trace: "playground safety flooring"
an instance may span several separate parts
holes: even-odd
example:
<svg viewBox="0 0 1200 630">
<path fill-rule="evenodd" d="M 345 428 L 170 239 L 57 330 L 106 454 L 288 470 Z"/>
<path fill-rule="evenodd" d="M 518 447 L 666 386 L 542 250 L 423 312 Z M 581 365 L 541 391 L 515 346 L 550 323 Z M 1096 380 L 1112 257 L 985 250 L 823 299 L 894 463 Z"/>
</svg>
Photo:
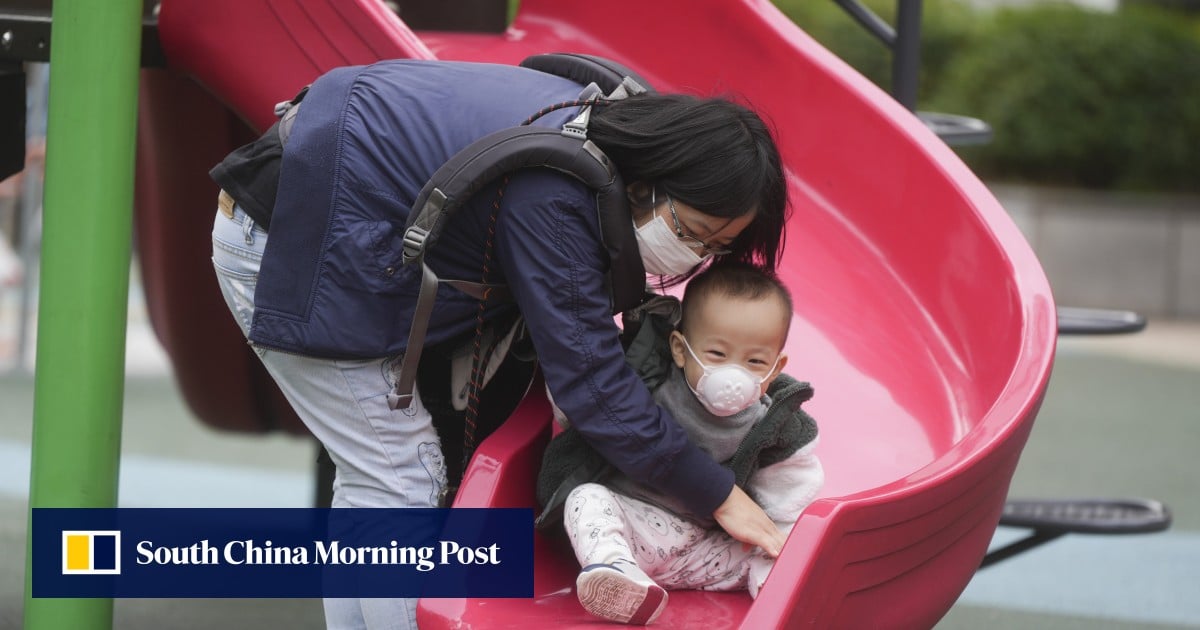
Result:
<svg viewBox="0 0 1200 630">
<path fill-rule="evenodd" d="M 949 614 L 937 626 L 938 630 L 1010 629 L 1088 630 L 1200 628 L 1200 378 L 1200 323 L 1153 321 L 1142 334 L 1112 337 L 1063 337 L 1046 399 L 1013 481 L 1011 498 L 1151 498 L 1166 502 L 1175 516 L 1171 529 L 1164 533 L 1122 536 L 1070 535 L 979 572 Z M 312 504 L 315 446 L 307 439 L 279 435 L 258 436 L 217 432 L 197 422 L 182 404 L 166 360 L 147 325 L 135 277 L 131 292 L 120 494 L 122 507 L 292 507 Z M 31 357 L 16 360 L 15 288 L 0 289 L 0 560 L 0 630 L 21 628 L 33 388 Z M 320 600 L 175 600 L 135 599 L 114 602 L 114 629 L 323 629 Z M 1020 530 L 999 529 L 996 544 L 1024 534 Z"/>
</svg>

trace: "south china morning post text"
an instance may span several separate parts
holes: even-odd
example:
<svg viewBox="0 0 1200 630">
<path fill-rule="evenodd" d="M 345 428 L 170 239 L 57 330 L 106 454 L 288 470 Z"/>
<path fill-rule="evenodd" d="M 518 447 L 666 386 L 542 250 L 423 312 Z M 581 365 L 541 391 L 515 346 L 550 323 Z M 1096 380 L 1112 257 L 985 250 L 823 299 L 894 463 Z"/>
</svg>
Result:
<svg viewBox="0 0 1200 630">
<path fill-rule="evenodd" d="M 182 565 L 307 565 L 411 565 L 416 571 L 427 572 L 440 565 L 501 564 L 499 543 L 483 547 L 466 547 L 453 540 L 440 540 L 436 546 L 403 546 L 391 539 L 386 546 L 343 546 L 339 540 L 313 540 L 311 546 L 278 546 L 271 541 L 239 540 L 228 541 L 220 548 L 205 539 L 186 547 L 157 546 L 150 540 L 139 541 L 136 546 L 137 564 Z"/>
<path fill-rule="evenodd" d="M 531 509 L 133 509 L 32 509 L 32 596 L 44 597 L 532 597 L 533 580 L 533 517 Z"/>
</svg>

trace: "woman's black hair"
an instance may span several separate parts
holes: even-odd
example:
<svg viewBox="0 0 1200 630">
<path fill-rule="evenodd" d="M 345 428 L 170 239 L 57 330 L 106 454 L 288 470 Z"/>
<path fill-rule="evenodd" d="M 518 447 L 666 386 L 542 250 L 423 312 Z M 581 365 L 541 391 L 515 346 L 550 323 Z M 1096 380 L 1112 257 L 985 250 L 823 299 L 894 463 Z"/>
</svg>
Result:
<svg viewBox="0 0 1200 630">
<path fill-rule="evenodd" d="M 780 155 L 770 130 L 761 117 L 749 108 L 722 98 L 704 98 L 682 94 L 646 94 L 630 97 L 593 110 L 587 136 L 615 163 L 626 183 L 641 183 L 661 191 L 707 215 L 724 218 L 736 218 L 755 211 L 755 219 L 731 244 L 732 253 L 720 259 L 761 265 L 775 270 L 783 244 L 783 229 L 787 216 L 787 192 Z M 647 206 L 646 200 L 634 199 L 635 205 Z M 680 283 L 686 276 L 666 285 Z"/>
</svg>

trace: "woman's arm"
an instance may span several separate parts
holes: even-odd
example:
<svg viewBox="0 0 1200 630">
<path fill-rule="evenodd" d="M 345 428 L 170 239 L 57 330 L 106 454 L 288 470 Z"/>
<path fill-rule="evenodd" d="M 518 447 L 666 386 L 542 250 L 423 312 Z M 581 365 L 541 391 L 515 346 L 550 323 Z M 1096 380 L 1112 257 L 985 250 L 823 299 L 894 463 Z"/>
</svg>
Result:
<svg viewBox="0 0 1200 630">
<path fill-rule="evenodd" d="M 625 361 L 611 309 L 606 281 L 607 256 L 600 241 L 593 194 L 580 183 L 548 171 L 527 171 L 512 177 L 505 193 L 505 201 L 497 224 L 495 257 L 524 316 L 548 386 L 557 404 L 589 443 L 629 478 L 676 497 L 696 513 L 709 514 L 723 507 L 729 518 L 751 512 L 741 500 L 725 507 L 733 489 L 733 475 L 692 443 L 677 422 L 654 402 L 649 391 Z M 748 528 L 734 524 L 735 532 Z M 739 520 L 757 520 L 744 515 Z"/>
</svg>

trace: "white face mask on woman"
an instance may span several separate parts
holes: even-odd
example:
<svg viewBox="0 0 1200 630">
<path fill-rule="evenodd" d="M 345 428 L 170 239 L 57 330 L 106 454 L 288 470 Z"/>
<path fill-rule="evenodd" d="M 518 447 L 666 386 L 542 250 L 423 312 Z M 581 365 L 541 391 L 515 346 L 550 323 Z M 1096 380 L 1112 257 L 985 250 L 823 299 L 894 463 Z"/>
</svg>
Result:
<svg viewBox="0 0 1200 630">
<path fill-rule="evenodd" d="M 656 214 L 649 222 L 639 228 L 635 226 L 635 232 L 642 261 L 647 273 L 658 275 L 683 275 L 707 259 L 707 255 L 702 257 L 677 236 L 662 216 Z M 656 197 L 652 191 L 651 207 L 653 213 L 656 206 Z"/>
</svg>

